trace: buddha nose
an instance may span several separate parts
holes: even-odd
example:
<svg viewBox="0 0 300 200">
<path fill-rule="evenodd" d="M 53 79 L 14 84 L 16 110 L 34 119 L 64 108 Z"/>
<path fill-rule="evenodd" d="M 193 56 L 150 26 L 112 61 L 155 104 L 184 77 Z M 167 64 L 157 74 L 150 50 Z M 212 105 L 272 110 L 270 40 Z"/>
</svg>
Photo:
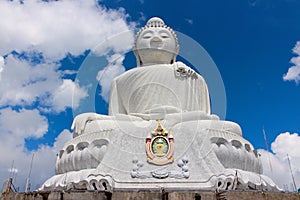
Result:
<svg viewBox="0 0 300 200">
<path fill-rule="evenodd" d="M 162 40 L 158 37 L 156 36 L 152 38 L 151 41 L 152 42 L 162 42 Z"/>
<path fill-rule="evenodd" d="M 150 40 L 150 44 L 151 48 L 158 48 L 162 47 L 162 40 L 158 37 L 154 37 Z"/>
</svg>

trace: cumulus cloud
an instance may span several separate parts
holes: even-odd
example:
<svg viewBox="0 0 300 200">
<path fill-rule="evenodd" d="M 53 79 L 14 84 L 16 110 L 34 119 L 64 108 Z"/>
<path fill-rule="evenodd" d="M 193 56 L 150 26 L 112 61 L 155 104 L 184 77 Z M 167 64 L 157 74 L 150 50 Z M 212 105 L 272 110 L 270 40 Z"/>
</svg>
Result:
<svg viewBox="0 0 300 200">
<path fill-rule="evenodd" d="M 6 63 L 2 72 L 2 77 L 0 87 L 0 106 L 8 105 L 12 106 L 19 105 L 30 105 L 40 98 L 54 90 L 59 86 L 60 78 L 60 73 L 56 70 L 57 66 L 53 63 L 46 63 L 38 64 L 34 65 L 28 61 L 24 59 L 20 59 L 10 54 L 6 59 Z"/>
<path fill-rule="evenodd" d="M 78 84 L 69 79 L 65 79 L 61 85 L 55 90 L 53 94 L 52 109 L 53 109 L 58 112 L 66 109 L 66 107 L 70 107 L 77 108 L 79 105 L 80 100 L 86 97 L 87 93 L 85 89 L 81 88 L 80 88 Z M 73 92 L 76 91 L 75 93 Z"/>
<path fill-rule="evenodd" d="M 294 190 L 293 187 L 293 183 L 288 162 L 287 154 L 288 154 L 291 162 L 292 171 L 295 178 L 296 184 L 299 189 L 300 180 L 300 151 L 299 147 L 300 141 L 300 136 L 296 133 L 292 133 L 294 134 L 288 132 L 279 134 L 271 146 L 273 153 L 270 153 L 264 150 L 259 150 L 260 153 L 264 171 L 264 174 L 268 176 L 273 179 L 276 184 L 283 189 L 289 190 L 290 191 Z"/>
<path fill-rule="evenodd" d="M 9 135 L 7 139 L 12 140 L 11 142 L 13 143 L 17 142 L 17 138 L 21 137 L 22 138 L 33 137 L 38 138 L 43 136 L 48 130 L 48 121 L 46 117 L 40 115 L 39 111 L 35 109 L 34 110 L 30 110 L 22 109 L 19 111 L 15 111 L 10 108 L 7 108 L 5 109 L 0 110 L 0 129 L 1 141 L 5 135 Z M 20 144 L 15 144 L 15 147 L 16 146 L 23 143 L 18 143 Z M 22 142 L 24 141 L 19 141 Z"/>
<path fill-rule="evenodd" d="M 69 130 L 65 129 L 56 138 L 53 146 L 43 145 L 41 145 L 39 149 L 32 152 L 30 152 L 35 154 L 34 164 L 32 170 L 32 175 L 31 180 L 32 184 L 34 187 L 31 189 L 38 189 L 35 186 L 40 186 L 49 178 L 55 174 L 55 167 L 56 155 L 62 148 L 64 144 L 68 141 L 72 139 L 72 135 Z M 27 160 L 27 165 L 29 164 L 29 160 Z"/>
<path fill-rule="evenodd" d="M 109 101 L 109 95 L 111 83 L 113 79 L 125 71 L 125 67 L 122 65 L 124 58 L 124 56 L 120 54 L 113 54 L 113 55 L 107 58 L 107 59 L 109 63 L 104 69 L 99 71 L 96 78 L 98 80 L 101 87 L 101 92 L 100 94 L 103 99 L 107 102 Z"/>
<path fill-rule="evenodd" d="M 30 165 L 32 154 L 34 154 L 33 166 L 31 176 L 31 189 L 33 190 L 40 186 L 47 179 L 55 174 L 55 165 L 56 155 L 62 147 L 64 143 L 72 138 L 72 134 L 67 130 L 63 130 L 55 140 L 54 146 L 41 145 L 37 150 L 30 152 L 24 152 L 24 144 L 20 144 L 20 139 L 25 139 L 21 135 L 17 141 L 15 137 L 10 136 L 10 141 L 4 140 L 3 141 L 1 137 L 0 146 L 1 155 L 0 158 L 0 180 L 2 184 L 9 176 L 14 174 L 14 185 L 19 188 L 20 191 L 24 191 L 27 177 L 29 173 Z M 13 173 L 11 173 L 12 161 L 14 161 L 13 169 Z"/>
<path fill-rule="evenodd" d="M 12 110 L 11 108 L 8 108 L 0 110 L 0 138 L 1 136 L 0 145 L 0 172 L 0 180 L 2 184 L 12 171 L 13 172 L 16 173 L 16 179 L 20 185 L 24 186 L 24 180 L 29 169 L 30 155 L 25 149 L 25 138 L 39 138 L 43 136 L 48 130 L 48 122 L 47 118 L 41 115 L 37 109 L 31 110 L 22 109 L 19 111 Z M 12 161 L 14 161 L 14 167 L 12 170 L 11 165 Z M 44 162 L 48 162 L 49 158 L 38 164 L 42 164 Z M 39 173 L 45 173 L 43 172 L 36 172 Z M 24 167 L 28 165 L 28 168 Z"/>
<path fill-rule="evenodd" d="M 290 61 L 293 65 L 293 66 L 289 68 L 287 73 L 283 75 L 283 80 L 288 81 L 294 81 L 298 84 L 300 80 L 300 41 L 298 41 L 293 49 L 293 51 L 297 56 L 292 58 Z"/>
<path fill-rule="evenodd" d="M 0 55 L 6 55 L 13 51 L 19 52 L 34 51 L 42 52 L 45 57 L 57 60 L 64 58 L 67 54 L 71 54 L 75 56 L 82 54 L 85 50 L 90 49 L 106 38 L 124 31 L 128 31 L 130 27 L 126 22 L 126 15 L 123 9 L 115 10 L 111 9 L 107 9 L 96 4 L 95 0 L 81 0 L 77 1 L 73 0 L 65 1 L 48 1 L 37 0 L 35 1 L 24 1 L 24 4 L 17 1 L 0 1 L 0 31 Z M 117 46 L 129 48 L 131 44 L 131 40 L 124 40 Z"/>
<path fill-rule="evenodd" d="M 109 52 L 111 56 L 106 57 L 111 64 L 103 71 L 110 71 L 97 76 L 103 87 L 103 95 L 107 98 L 111 79 L 125 70 L 122 64 L 124 57 L 124 52 L 131 48 L 134 36 L 133 31 L 135 24 L 126 22 L 128 16 L 122 8 L 117 10 L 105 8 L 93 0 L 72 0 L 50 1 L 34 0 L 36 1 L 0 1 L 0 114 L 0 181 L 2 182 L 8 177 L 12 159 L 15 163 L 13 171 L 17 174 L 15 185 L 25 186 L 25 178 L 27 177 L 32 153 L 35 154 L 32 177 L 32 185 L 41 184 L 54 173 L 56 154 L 65 142 L 71 139 L 71 133 L 65 129 L 56 139 L 53 146 L 48 146 L 44 144 L 40 144 L 38 149 L 30 152 L 26 149 L 25 140 L 29 138 L 40 138 L 48 134 L 49 126 L 45 111 L 49 115 L 63 111 L 68 107 L 77 108 L 83 98 L 87 97 L 86 88 L 79 86 L 77 82 L 66 78 L 66 75 L 74 75 L 76 69 L 70 69 L 66 66 L 61 66 L 65 57 L 70 55 L 74 57 L 82 55 L 88 50 L 101 55 L 105 55 Z M 93 51 L 98 44 L 97 51 Z M 121 33 L 120 38 L 115 36 Z"/>
<path fill-rule="evenodd" d="M 38 103 L 40 107 L 44 107 L 48 108 L 53 107 L 50 111 L 60 112 L 71 106 L 78 107 L 81 99 L 85 98 L 87 94 L 84 88 L 80 88 L 74 81 L 67 79 L 62 79 L 64 72 L 57 70 L 58 66 L 54 63 L 47 63 L 33 64 L 29 61 L 17 58 L 10 54 L 6 59 L 6 63 L 3 70 L 0 88 L 0 107 L 7 106 L 22 106 L 31 105 L 35 103 Z M 72 95 L 74 90 L 76 90 L 76 94 Z"/>
<path fill-rule="evenodd" d="M 41 110 L 59 112 L 70 106 L 77 107 L 81 99 L 86 97 L 86 92 L 75 83 L 70 80 L 64 80 L 63 75 L 75 72 L 69 69 L 63 71 L 59 69 L 59 61 L 67 55 L 71 54 L 75 56 L 83 54 L 87 49 L 93 49 L 95 53 L 104 55 L 111 51 L 114 53 L 122 53 L 131 48 L 133 41 L 133 31 L 134 23 L 128 24 L 126 21 L 127 16 L 124 9 L 114 10 L 103 7 L 93 0 L 65 1 L 45 1 L 38 0 L 34 1 L 25 1 L 21 3 L 18 1 L 1 1 L 0 4 L 0 55 L 5 55 L 5 62 L 2 56 L 0 58 L 0 94 L 0 108 L 6 106 L 19 106 L 32 105 L 38 102 Z M 108 93 L 105 88 L 111 83 L 108 77 L 101 82 L 104 86 L 103 93 Z M 11 55 L 10 52 L 16 52 L 20 55 L 24 54 L 26 58 L 20 58 L 20 56 Z M 76 96 L 72 95 L 72 90 L 76 88 Z M 35 63 L 36 57 L 42 62 Z M 108 79 L 108 84 L 103 81 Z"/>
</svg>

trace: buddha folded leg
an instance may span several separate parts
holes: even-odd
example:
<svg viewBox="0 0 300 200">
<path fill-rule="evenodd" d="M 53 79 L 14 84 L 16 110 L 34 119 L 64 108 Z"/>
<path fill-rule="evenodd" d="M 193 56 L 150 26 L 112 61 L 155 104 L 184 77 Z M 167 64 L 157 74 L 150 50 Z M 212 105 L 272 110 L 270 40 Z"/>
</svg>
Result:
<svg viewBox="0 0 300 200">
<path fill-rule="evenodd" d="M 242 137 L 242 133 L 239 125 L 233 122 L 228 121 L 216 120 L 196 120 L 192 121 L 187 121 L 179 123 L 172 127 L 172 133 L 174 136 L 178 134 L 185 134 L 186 136 L 181 138 L 182 141 L 186 137 L 198 138 L 202 142 L 206 144 L 205 148 L 200 151 L 207 152 L 213 152 L 215 155 L 219 163 L 221 163 L 224 168 L 231 168 L 254 172 L 259 173 L 260 171 L 261 164 L 258 158 L 258 153 L 248 141 Z M 203 145 L 199 145 L 200 148 L 204 148 Z"/>
<path fill-rule="evenodd" d="M 200 186 L 209 189 L 215 188 L 218 181 L 224 184 L 233 184 L 233 180 L 237 171 L 240 176 L 248 177 L 245 179 L 260 185 L 257 181 L 261 181 L 259 174 L 259 161 L 256 153 L 250 143 L 241 137 L 241 132 L 235 132 L 231 131 L 240 128 L 235 123 L 217 120 L 202 120 L 186 121 L 178 123 L 170 128 L 173 136 L 175 140 L 174 145 L 175 152 L 174 157 L 174 162 L 164 166 L 159 167 L 148 163 L 145 154 L 145 136 L 155 129 L 156 121 L 153 120 L 148 122 L 149 126 L 132 128 L 132 124 L 128 126 L 131 122 L 125 121 L 119 122 L 119 129 L 111 132 L 111 141 L 108 152 L 98 167 L 95 174 L 101 174 L 102 177 L 109 173 L 114 179 L 115 183 L 115 187 L 129 187 L 128 184 L 132 187 L 145 187 L 145 185 L 133 185 L 142 178 L 142 182 L 150 187 L 154 187 L 151 183 L 155 180 L 155 186 L 161 182 L 177 185 L 179 180 L 182 184 Z M 179 167 L 179 162 L 186 157 L 188 162 L 184 169 Z M 187 170 L 188 174 L 187 178 L 183 175 L 186 171 L 180 172 L 180 169 Z M 154 178 L 161 176 L 167 176 L 162 180 Z M 224 147 L 219 153 L 216 147 Z M 164 124 L 165 120 L 160 122 Z M 137 163 L 136 165 L 131 163 Z"/>
<path fill-rule="evenodd" d="M 97 128 L 104 129 L 112 129 L 116 128 L 115 123 L 113 122 L 120 121 L 136 121 L 143 120 L 139 118 L 134 116 L 121 114 L 117 114 L 116 116 L 111 116 L 103 115 L 95 113 L 83 113 L 81 114 L 80 114 L 75 117 L 71 126 L 71 128 L 74 132 L 73 134 L 73 138 L 74 138 L 82 134 L 84 134 L 87 132 L 86 128 L 87 124 L 93 121 L 100 121 L 102 120 L 106 122 L 102 123 L 101 123 L 100 127 Z M 92 126 L 87 126 L 90 127 Z"/>
<path fill-rule="evenodd" d="M 170 131 L 175 139 L 174 148 L 174 162 L 160 167 L 147 162 L 147 156 L 145 150 L 145 138 L 154 130 L 157 125 L 157 120 L 144 120 L 138 117 L 130 116 L 118 115 L 118 120 L 111 118 L 111 120 L 101 120 L 96 118 L 87 122 L 83 133 L 66 144 L 58 157 L 57 166 L 57 175 L 44 184 L 53 185 L 52 182 L 63 185 L 63 177 L 67 177 L 68 182 L 76 185 L 76 188 L 85 187 L 81 184 L 86 184 L 85 188 L 92 187 L 93 180 L 100 187 L 103 181 L 110 187 L 120 188 L 129 187 L 157 187 L 161 182 L 162 186 L 167 183 L 172 187 L 183 187 L 181 186 L 200 188 L 213 189 L 225 187 L 233 189 L 236 186 L 234 182 L 236 173 L 243 177 L 243 181 L 247 180 L 246 185 L 250 182 L 257 184 L 262 184 L 256 181 L 261 181 L 259 176 L 252 172 L 261 173 L 259 160 L 256 152 L 248 141 L 242 138 L 241 129 L 236 123 L 218 120 L 217 116 L 211 116 L 200 112 L 194 112 L 181 114 L 175 113 L 166 115 L 161 121 L 165 129 Z M 141 177 L 143 184 L 139 185 L 135 185 Z M 107 126 L 111 123 L 110 129 L 101 127 Z M 184 159 L 186 164 L 181 164 Z M 158 178 L 167 176 L 163 179 Z"/>
<path fill-rule="evenodd" d="M 62 161 L 58 162 L 58 167 L 56 168 L 62 169 L 62 165 L 69 166 L 63 171 L 76 170 L 90 168 L 95 168 L 97 164 L 99 164 L 104 152 L 102 145 L 107 145 L 109 140 L 110 139 L 103 139 L 100 133 L 107 133 L 112 131 L 119 135 L 121 131 L 125 134 L 130 134 L 137 133 L 136 137 L 145 137 L 153 128 L 153 120 L 161 119 L 164 126 L 168 129 L 173 129 L 176 127 L 180 127 L 184 128 L 188 122 L 194 123 L 187 128 L 192 127 L 194 133 L 197 129 L 210 131 L 209 139 L 211 144 L 216 144 L 215 151 L 219 159 L 226 167 L 230 167 L 232 162 L 223 163 L 229 159 L 223 160 L 222 157 L 225 152 L 229 152 L 226 154 L 231 155 L 235 149 L 231 149 L 232 144 L 235 148 L 246 148 L 247 151 L 254 150 L 251 144 L 241 137 L 242 135 L 240 127 L 235 122 L 222 121 L 215 115 L 209 115 L 202 111 L 193 111 L 195 112 L 172 113 L 173 114 L 160 115 L 160 113 L 143 114 L 139 114 L 140 117 L 119 114 L 116 116 L 105 116 L 92 113 L 85 113 L 77 116 L 74 120 L 73 127 L 80 126 L 81 134 L 74 132 L 74 136 L 79 138 L 72 140 L 70 144 L 65 145 L 65 151 L 69 152 L 75 148 L 75 152 L 79 149 L 79 153 L 72 153 L 75 155 L 69 155 L 67 160 L 64 156 L 60 155 Z M 85 150 L 88 152 L 82 151 L 93 142 L 94 156 L 87 156 L 93 151 Z M 75 162 L 81 159 L 89 160 L 82 166 L 74 166 Z M 95 157 L 97 150 L 96 149 L 101 149 L 99 157 L 97 160 Z M 244 169 L 241 164 L 233 164 L 233 166 L 238 166 L 239 168 Z M 221 151 L 218 149 L 226 147 L 227 151 Z M 146 128 L 147 132 L 139 130 L 141 128 Z M 94 145 L 95 141 L 98 141 L 99 145 Z M 193 132 L 185 133 L 188 135 Z M 144 119 L 153 119 L 151 120 L 142 120 Z M 63 154 L 63 149 L 60 154 Z M 70 168 L 70 164 L 65 163 L 72 163 Z"/>
</svg>

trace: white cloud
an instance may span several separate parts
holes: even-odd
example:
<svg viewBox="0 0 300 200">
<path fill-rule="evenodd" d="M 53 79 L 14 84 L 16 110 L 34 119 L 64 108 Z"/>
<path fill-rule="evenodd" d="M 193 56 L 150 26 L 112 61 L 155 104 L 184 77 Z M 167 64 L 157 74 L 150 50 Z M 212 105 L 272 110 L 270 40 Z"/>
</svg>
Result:
<svg viewBox="0 0 300 200">
<path fill-rule="evenodd" d="M 113 35 L 111 35 L 103 40 L 95 46 L 92 50 L 92 52 L 93 54 L 98 56 L 111 54 L 111 49 L 113 53 L 124 53 L 133 47 L 133 38 L 134 38 L 132 30 L 126 30 Z"/>
<path fill-rule="evenodd" d="M 293 66 L 289 68 L 287 73 L 283 75 L 283 80 L 288 81 L 294 81 L 298 84 L 300 80 L 300 41 L 298 41 L 293 49 L 293 51 L 297 56 L 298 57 L 294 57 L 289 61 L 295 66 Z"/>
<path fill-rule="evenodd" d="M 48 1 L 50 2 L 38 0 L 33 1 L 24 1 L 24 4 L 17 1 L 0 1 L 0 55 L 5 55 L 14 50 L 18 52 L 35 51 L 42 52 L 44 56 L 55 60 L 59 60 L 65 57 L 69 53 L 76 56 L 82 54 L 85 50 L 90 49 L 106 38 L 124 31 L 127 31 L 132 27 L 126 23 L 126 15 L 123 9 L 116 10 L 108 9 L 98 5 L 96 1 L 90 0 Z M 132 40 L 124 40 L 117 46 L 122 47 L 130 48 Z"/>
<path fill-rule="evenodd" d="M 55 165 L 56 155 L 62 147 L 64 143 L 72 138 L 72 134 L 67 130 L 63 130 L 55 140 L 53 147 L 42 145 L 36 150 L 32 152 L 24 152 L 24 145 L 17 142 L 25 138 L 21 136 L 16 141 L 16 137 L 10 136 L 10 141 L 2 140 L 1 137 L 0 146 L 0 152 L 1 150 L 0 159 L 0 178 L 1 184 L 9 177 L 13 160 L 14 162 L 14 166 L 13 170 L 15 173 L 14 185 L 17 187 L 20 187 L 20 192 L 25 190 L 26 179 L 28 176 L 32 154 L 34 152 L 34 157 L 32 170 L 31 177 L 31 182 L 32 186 L 31 189 L 36 189 L 37 186 L 41 186 L 45 180 L 54 175 L 55 171 Z M 19 145 L 15 146 L 16 142 Z"/>
<path fill-rule="evenodd" d="M 76 108 L 79 106 L 80 100 L 86 97 L 87 97 L 87 91 L 82 88 L 80 88 L 78 84 L 73 82 L 72 80 L 66 79 L 65 79 L 61 85 L 55 90 L 53 94 L 52 107 L 57 113 L 66 109 L 66 107 L 71 107 Z"/>
<path fill-rule="evenodd" d="M 0 110 L 0 138 L 1 136 L 0 145 L 0 172 L 1 170 L 0 177 L 1 184 L 8 177 L 10 170 L 12 166 L 11 164 L 14 160 L 14 167 L 13 171 L 17 173 L 17 180 L 21 180 L 24 181 L 25 174 L 27 170 L 26 166 L 30 166 L 26 163 L 31 161 L 30 160 L 29 156 L 26 152 L 25 147 L 25 139 L 30 137 L 35 138 L 39 138 L 43 136 L 48 130 L 48 122 L 47 118 L 41 115 L 38 110 L 28 110 L 22 109 L 19 111 L 15 111 L 10 108 Z M 25 185 L 22 182 L 21 185 Z"/>
<path fill-rule="evenodd" d="M 101 96 L 107 103 L 109 100 L 109 95 L 111 83 L 113 79 L 125 71 L 125 67 L 122 65 L 124 58 L 124 56 L 120 54 L 113 54 L 113 55 L 107 58 L 107 59 L 109 63 L 104 69 L 99 71 L 97 76 L 96 79 L 98 80 L 101 87 Z"/>
<path fill-rule="evenodd" d="M 34 186 L 38 185 L 40 186 L 49 178 L 55 174 L 55 167 L 56 155 L 62 148 L 64 144 L 68 141 L 72 139 L 72 135 L 69 130 L 64 129 L 60 134 L 59 134 L 55 140 L 53 147 L 52 147 L 45 145 L 41 145 L 39 149 L 33 152 L 34 154 L 35 152 L 34 164 L 32 170 L 32 174 L 31 181 L 33 185 Z M 35 187 L 31 189 L 36 189 L 36 187 Z M 29 165 L 29 160 L 27 162 Z"/>
<path fill-rule="evenodd" d="M 295 65 L 297 66 L 293 66 L 289 68 L 287 73 L 283 76 L 283 79 L 286 81 L 296 81 L 294 82 L 299 83 L 300 79 L 300 65 Z"/>
<path fill-rule="evenodd" d="M 57 70 L 57 65 L 54 63 L 43 63 L 34 65 L 28 61 L 14 57 L 16 56 L 9 55 L 6 59 L 6 61 L 0 82 L 0 106 L 22 106 L 31 105 L 37 102 L 41 108 L 46 107 L 52 107 L 51 111 L 59 112 L 64 111 L 66 107 L 78 107 L 80 100 L 87 96 L 85 89 L 81 88 L 74 81 L 67 79 L 62 79 L 62 76 L 66 73 L 63 71 Z M 77 92 L 73 95 L 73 91 Z"/>
<path fill-rule="evenodd" d="M 46 117 L 40 115 L 39 111 L 35 109 L 36 110 L 30 110 L 22 109 L 19 111 L 15 111 L 10 108 L 0 110 L 0 134 L 2 141 L 5 133 L 13 141 L 9 141 L 16 146 L 24 142 L 18 138 L 24 138 L 33 137 L 38 138 L 43 136 L 48 130 L 48 121 Z"/>
<path fill-rule="evenodd" d="M 0 108 L 6 106 L 21 106 L 32 105 L 38 102 L 41 110 L 50 112 L 52 111 L 59 112 L 72 105 L 72 91 L 74 87 L 77 92 L 73 99 L 73 105 L 75 109 L 79 105 L 79 101 L 86 96 L 85 90 L 69 80 L 64 80 L 63 76 L 75 72 L 69 69 L 62 71 L 57 63 L 68 54 L 77 55 L 83 54 L 88 49 L 93 49 L 102 55 L 105 54 L 111 50 L 115 53 L 120 53 L 124 54 L 132 45 L 134 36 L 132 30 L 135 24 L 128 24 L 126 21 L 127 16 L 123 9 L 115 10 L 111 9 L 107 9 L 99 5 L 94 0 L 45 1 L 37 0 L 35 1 L 25 1 L 23 4 L 18 1 L 0 1 L 0 54 L 4 55 L 8 55 L 4 61 L 2 55 L 0 58 L 0 101 Z M 13 51 L 26 54 L 27 59 L 21 59 L 9 53 Z M 39 65 L 31 61 L 36 55 L 40 55 L 44 57 Z M 111 83 L 108 77 L 101 82 L 105 87 Z M 103 93 L 108 93 L 106 88 Z M 103 81 L 108 80 L 108 84 Z M 93 48 L 98 45 L 96 50 Z"/>
<path fill-rule="evenodd" d="M 0 1 L 0 107 L 0 180 L 1 184 L 8 176 L 12 161 L 14 160 L 14 170 L 17 174 L 17 186 L 25 186 L 25 180 L 28 174 L 32 152 L 25 149 L 25 138 L 40 138 L 48 132 L 49 125 L 46 117 L 41 115 L 41 111 L 54 112 L 60 112 L 71 106 L 75 108 L 79 105 L 80 100 L 87 96 L 86 90 L 70 79 L 65 79 L 65 75 L 74 74 L 74 69 L 60 69 L 63 58 L 70 54 L 74 56 L 82 55 L 87 50 L 93 49 L 96 45 L 101 46 L 97 50 L 103 54 L 109 52 L 115 54 L 110 57 L 112 64 L 107 67 L 106 72 L 99 79 L 104 89 L 103 95 L 107 96 L 111 79 L 125 70 L 122 64 L 125 52 L 132 47 L 134 35 L 132 30 L 136 24 L 126 22 L 127 16 L 124 9 L 114 10 L 103 7 L 93 0 L 75 0 L 49 1 L 36 0 L 32 1 Z M 55 162 L 55 155 L 66 141 L 70 140 L 72 136 L 68 130 L 64 130 L 56 139 L 53 147 L 41 144 L 38 149 L 34 151 L 35 155 L 33 164 L 32 179 L 33 189 L 36 184 L 40 184 L 54 174 Z M 11 108 L 15 106 L 19 107 L 17 112 Z M 121 33 L 120 37 L 114 36 Z"/>
<path fill-rule="evenodd" d="M 296 183 L 296 184 L 299 189 L 300 179 L 300 150 L 299 146 L 300 142 L 300 137 L 297 133 L 291 134 L 287 132 L 279 134 L 271 146 L 273 153 L 266 152 L 265 150 L 259 150 L 261 156 L 264 172 L 264 174 L 268 176 L 273 179 L 276 184 L 280 187 L 284 189 L 288 188 L 291 192 L 293 183 L 291 175 L 287 158 L 287 153 L 290 159 L 293 173 Z M 271 167 L 270 165 L 271 162 Z"/>
<path fill-rule="evenodd" d="M 0 94 L 1 92 L 0 101 L 0 106 L 9 105 L 13 106 L 18 105 L 30 105 L 38 99 L 50 93 L 56 89 L 61 81 L 60 78 L 60 72 L 56 71 L 57 67 L 54 63 L 45 63 L 34 65 L 28 61 L 16 58 L 15 56 L 10 55 L 6 58 L 6 62 L 2 74 L 2 78 L 0 82 Z"/>
<path fill-rule="evenodd" d="M 271 146 L 273 152 L 281 156 L 286 156 L 287 152 L 290 156 L 295 157 L 297 157 L 297 155 L 300 159 L 300 149 L 298 148 L 297 148 L 300 143 L 300 136 L 296 133 L 291 134 L 287 132 L 279 135 L 277 137 Z M 296 148 L 293 148 L 294 147 Z"/>
</svg>

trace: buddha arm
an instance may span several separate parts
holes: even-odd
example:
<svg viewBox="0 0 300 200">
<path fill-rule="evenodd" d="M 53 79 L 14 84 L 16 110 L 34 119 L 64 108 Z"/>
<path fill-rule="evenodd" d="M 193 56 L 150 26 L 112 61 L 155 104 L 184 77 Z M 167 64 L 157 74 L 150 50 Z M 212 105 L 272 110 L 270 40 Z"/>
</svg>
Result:
<svg viewBox="0 0 300 200">
<path fill-rule="evenodd" d="M 207 102 L 205 102 L 207 110 L 206 109 L 206 113 L 210 115 L 211 113 L 211 111 L 210 102 L 211 104 L 210 100 L 210 96 L 208 91 L 208 87 L 206 83 L 205 82 L 204 80 L 204 92 L 206 97 L 205 101 Z"/>
<path fill-rule="evenodd" d="M 112 82 L 110 90 L 110 94 L 109 111 L 109 115 L 114 116 L 117 114 L 127 114 L 127 113 L 123 105 L 122 101 L 118 92 L 118 88 L 116 83 L 116 79 L 115 78 Z"/>
</svg>

